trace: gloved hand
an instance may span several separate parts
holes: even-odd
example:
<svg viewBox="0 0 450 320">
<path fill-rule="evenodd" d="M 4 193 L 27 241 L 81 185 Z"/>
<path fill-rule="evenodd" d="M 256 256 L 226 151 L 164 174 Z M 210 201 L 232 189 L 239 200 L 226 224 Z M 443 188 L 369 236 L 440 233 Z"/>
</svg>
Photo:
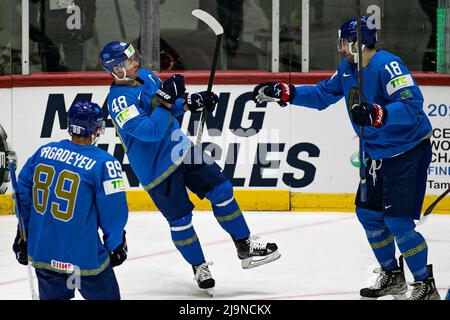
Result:
<svg viewBox="0 0 450 320">
<path fill-rule="evenodd" d="M 156 95 L 163 101 L 169 104 L 174 104 L 177 99 L 184 96 L 186 90 L 183 76 L 179 74 L 175 74 L 161 84 L 161 88 L 157 90 Z"/>
<path fill-rule="evenodd" d="M 123 240 L 121 244 L 119 246 L 109 253 L 110 261 L 112 267 L 115 267 L 121 265 L 127 258 L 127 254 L 128 250 L 127 245 L 126 238 L 125 236 L 126 232 L 124 229 L 123 234 Z"/>
<path fill-rule="evenodd" d="M 381 126 L 385 123 L 387 116 L 387 110 L 383 107 L 377 104 L 372 104 L 363 102 L 362 104 L 354 104 L 351 109 L 350 114 L 351 112 L 351 118 L 354 123 L 359 126 L 372 126 L 377 128 Z"/>
<path fill-rule="evenodd" d="M 281 83 L 275 82 L 266 82 L 260 84 L 254 88 L 252 95 L 253 100 L 258 103 L 271 102 L 276 102 L 283 107 L 287 105 L 287 102 L 292 102 L 295 96 L 296 90 L 294 85 L 290 84 Z"/>
<path fill-rule="evenodd" d="M 202 92 L 188 94 L 186 98 L 186 103 L 188 108 L 192 113 L 196 113 L 201 112 L 204 108 L 208 113 L 212 113 L 214 111 L 219 99 L 215 93 L 211 92 L 204 91 Z"/>
<path fill-rule="evenodd" d="M 20 233 L 18 228 L 15 240 L 12 248 L 15 254 L 16 258 L 19 263 L 23 265 L 27 265 L 28 264 L 27 243 L 27 242 L 23 240 L 20 236 Z"/>
</svg>

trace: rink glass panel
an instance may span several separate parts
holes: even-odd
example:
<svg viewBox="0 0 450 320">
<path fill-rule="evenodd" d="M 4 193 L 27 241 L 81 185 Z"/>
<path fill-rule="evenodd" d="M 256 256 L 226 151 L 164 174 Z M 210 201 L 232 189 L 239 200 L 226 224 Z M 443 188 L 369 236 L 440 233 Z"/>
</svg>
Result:
<svg viewBox="0 0 450 320">
<path fill-rule="evenodd" d="M 15 69 L 11 70 L 12 66 L 11 59 L 20 60 L 20 34 L 12 37 L 12 22 L 16 22 L 17 19 L 14 19 L 13 14 L 13 10 L 15 6 L 12 0 L 4 0 L 0 2 L 0 76 L 7 76 L 12 74 L 10 73 L 20 73 L 20 70 Z M 20 18 L 18 21 L 20 22 Z"/>
<path fill-rule="evenodd" d="M 199 8 L 212 14 L 221 22 L 225 30 L 222 53 L 218 70 L 271 70 L 272 48 L 272 0 L 160 0 L 158 4 L 160 15 L 160 49 L 161 71 L 188 70 L 209 70 L 216 36 L 205 26 L 190 14 L 193 9 Z M 29 0 L 30 38 L 30 73 L 76 71 L 94 71 L 101 70 L 98 60 L 99 51 L 107 41 L 120 40 L 133 43 L 138 49 L 150 31 L 141 31 L 142 0 Z M 378 48 L 388 50 L 400 56 L 412 71 L 436 71 L 436 20 L 437 0 L 396 1 L 376 0 L 362 0 L 364 10 L 371 5 L 377 5 L 381 11 L 381 25 Z M 355 0 L 310 0 L 310 39 L 309 44 L 310 70 L 335 70 L 342 58 L 336 50 L 337 31 L 341 24 L 356 13 Z M 301 71 L 302 0 L 280 0 L 280 72 Z M 1 75 L 21 74 L 21 1 L 5 0 L 0 2 L 0 25 Z M 78 9 L 70 5 L 74 2 Z"/>
<path fill-rule="evenodd" d="M 437 1 L 431 0 L 397 1 L 373 0 L 362 0 L 361 4 L 364 9 L 372 5 L 378 6 L 381 10 L 381 25 L 378 34 L 377 49 L 385 49 L 401 57 L 411 71 L 436 71 L 436 19 Z M 310 7 L 310 70 L 335 70 L 342 58 L 336 50 L 336 42 L 339 27 L 342 23 L 356 14 L 356 0 L 312 0 Z"/>
</svg>

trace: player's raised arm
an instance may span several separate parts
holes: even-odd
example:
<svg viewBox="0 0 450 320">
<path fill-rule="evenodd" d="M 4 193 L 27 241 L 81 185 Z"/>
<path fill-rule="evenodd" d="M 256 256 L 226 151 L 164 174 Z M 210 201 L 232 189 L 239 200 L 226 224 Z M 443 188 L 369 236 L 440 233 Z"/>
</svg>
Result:
<svg viewBox="0 0 450 320">
<path fill-rule="evenodd" d="M 100 177 L 96 187 L 96 197 L 95 202 L 98 210 L 99 226 L 103 233 L 103 241 L 110 255 L 111 262 L 113 266 L 120 265 L 126 259 L 127 253 L 127 247 L 124 230 L 128 217 L 128 208 L 126 199 L 125 188 L 121 166 L 117 160 L 104 161 L 101 165 L 100 172 Z"/>
<path fill-rule="evenodd" d="M 170 126 L 172 116 L 169 108 L 160 105 L 149 115 L 140 108 L 138 98 L 126 93 L 113 99 L 108 105 L 108 110 L 115 125 L 127 134 L 141 141 L 150 142 L 160 141 L 164 136 Z"/>
<path fill-rule="evenodd" d="M 325 109 L 340 100 L 344 95 L 340 76 L 338 70 L 331 78 L 324 80 L 313 86 L 300 86 L 296 87 L 292 84 L 288 84 L 275 82 L 268 82 L 262 83 L 255 87 L 252 94 L 253 100 L 258 103 L 271 102 L 276 102 L 282 107 L 289 103 L 296 105 L 321 110 Z"/>
</svg>

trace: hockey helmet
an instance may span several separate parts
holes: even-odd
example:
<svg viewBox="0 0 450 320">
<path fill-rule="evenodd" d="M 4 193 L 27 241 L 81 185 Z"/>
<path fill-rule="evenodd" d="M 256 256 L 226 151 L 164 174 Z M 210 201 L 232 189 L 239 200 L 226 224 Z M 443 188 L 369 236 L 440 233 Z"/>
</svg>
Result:
<svg viewBox="0 0 450 320">
<path fill-rule="evenodd" d="M 344 23 L 341 27 L 338 32 L 339 36 L 338 41 L 338 50 L 342 51 L 344 41 L 351 43 L 356 43 L 357 39 L 357 18 L 352 18 Z M 374 45 L 378 41 L 377 36 L 377 30 L 375 25 L 370 23 L 366 16 L 361 16 L 361 29 L 362 45 Z"/>
<path fill-rule="evenodd" d="M 99 105 L 95 103 L 87 101 L 78 101 L 70 107 L 68 114 L 68 131 L 70 135 L 74 134 L 80 136 L 87 137 L 92 136 L 97 128 L 101 128 L 100 133 L 101 135 L 104 131 L 105 123 L 103 119 L 103 112 Z"/>
<path fill-rule="evenodd" d="M 118 66 L 125 71 L 125 66 L 124 62 L 130 58 L 134 59 L 142 65 L 142 57 L 135 49 L 132 44 L 124 42 L 117 41 L 113 41 L 106 44 L 103 48 L 100 54 L 100 63 L 104 69 L 106 71 L 114 76 L 116 76 L 114 72 L 114 67 Z M 123 78 L 119 80 L 124 80 Z"/>
</svg>

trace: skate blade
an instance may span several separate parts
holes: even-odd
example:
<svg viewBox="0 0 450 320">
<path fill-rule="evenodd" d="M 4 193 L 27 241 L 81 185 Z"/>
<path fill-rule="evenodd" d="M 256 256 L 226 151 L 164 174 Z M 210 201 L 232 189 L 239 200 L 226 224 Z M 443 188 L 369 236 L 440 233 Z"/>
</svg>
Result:
<svg viewBox="0 0 450 320">
<path fill-rule="evenodd" d="M 373 297 L 365 297 L 361 296 L 360 299 L 361 300 L 377 300 L 379 299 L 375 297 L 371 298 Z"/>
<path fill-rule="evenodd" d="M 402 293 L 398 294 L 392 295 L 393 299 L 396 300 L 407 300 L 407 298 L 406 293 Z"/>
<path fill-rule="evenodd" d="M 434 293 L 436 294 L 431 295 L 428 300 L 441 300 L 441 297 L 439 293 L 437 292 Z"/>
<path fill-rule="evenodd" d="M 212 288 L 208 288 L 210 289 L 201 289 L 211 297 L 215 296 L 214 295 L 214 289 Z"/>
<path fill-rule="evenodd" d="M 393 297 L 393 300 L 407 300 L 406 291 L 408 290 L 404 289 L 406 290 L 393 294 L 387 294 L 382 296 L 376 297 L 366 297 L 362 296 L 361 295 L 360 300 L 377 300 L 380 298 L 386 297 L 390 295 Z"/>
<path fill-rule="evenodd" d="M 252 257 L 245 259 L 241 260 L 241 264 L 243 269 L 248 269 L 260 266 L 274 261 L 280 258 L 281 254 L 277 251 L 276 251 L 272 253 L 259 260 L 253 260 L 257 257 Z"/>
</svg>

